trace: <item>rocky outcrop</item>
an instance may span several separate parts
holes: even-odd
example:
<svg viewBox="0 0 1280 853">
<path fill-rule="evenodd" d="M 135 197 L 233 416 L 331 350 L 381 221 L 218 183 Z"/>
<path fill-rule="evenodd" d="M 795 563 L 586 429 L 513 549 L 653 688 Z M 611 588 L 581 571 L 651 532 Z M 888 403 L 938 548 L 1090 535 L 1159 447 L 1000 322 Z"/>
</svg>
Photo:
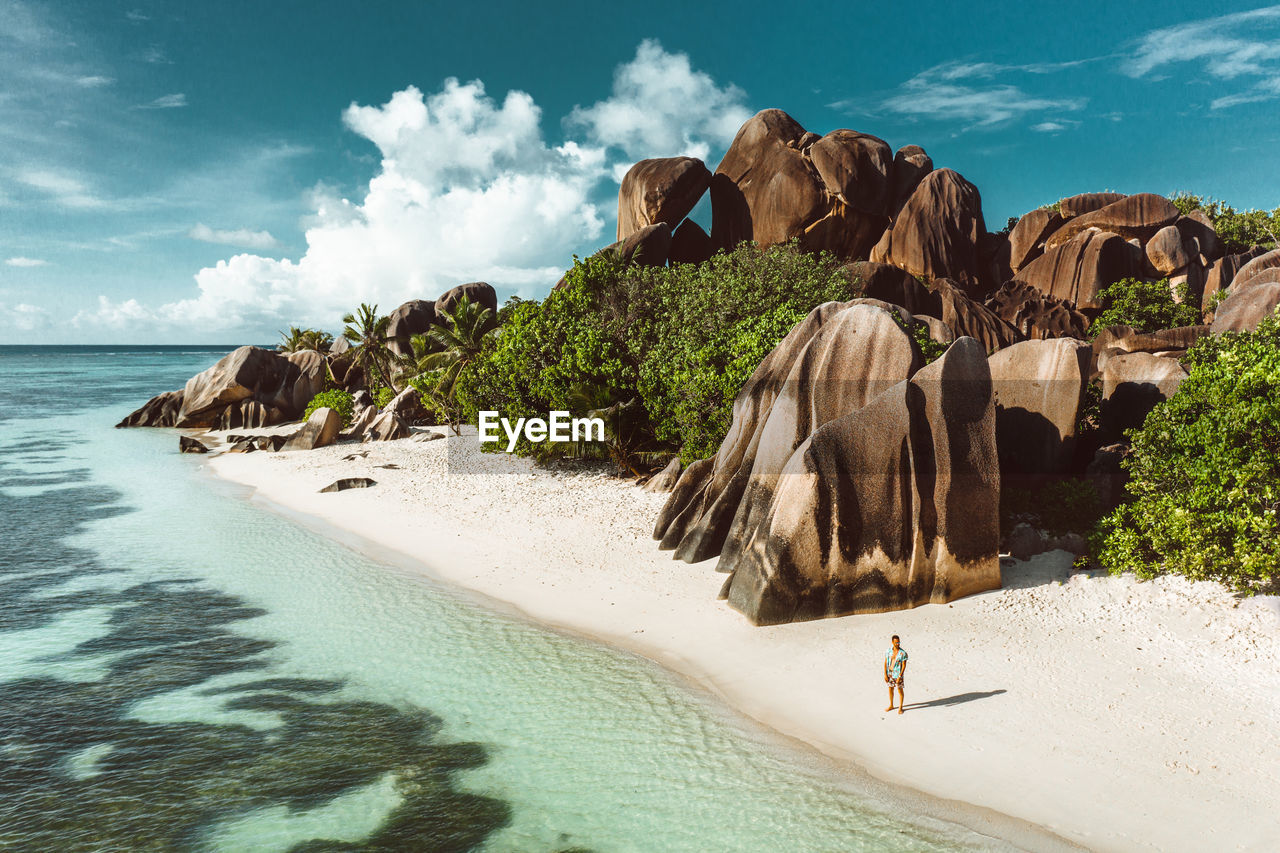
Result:
<svg viewBox="0 0 1280 853">
<path fill-rule="evenodd" d="M 1224 256 L 1224 245 L 1218 236 L 1211 220 L 1202 210 L 1194 210 L 1176 220 L 1175 224 L 1181 235 L 1188 252 L 1193 258 L 1197 257 L 1202 265 L 1207 266 Z"/>
<path fill-rule="evenodd" d="M 866 296 L 906 308 L 911 314 L 923 314 L 942 319 L 942 301 L 940 296 L 903 269 L 886 264 L 870 261 L 860 261 L 847 265 L 844 269 L 853 290 Z"/>
<path fill-rule="evenodd" d="M 408 437 L 412 433 L 408 425 L 399 417 L 392 412 L 387 411 L 377 416 L 364 432 L 363 441 L 367 442 L 376 441 L 390 441 Z"/>
<path fill-rule="evenodd" d="M 1253 332 L 1263 320 L 1275 312 L 1280 303 L 1280 283 L 1268 282 L 1232 288 L 1227 297 L 1218 305 L 1211 328 L 1213 334 L 1220 334 L 1226 332 Z"/>
<path fill-rule="evenodd" d="M 1064 218 L 1072 218 L 1093 212 L 1125 198 L 1125 194 L 1112 192 L 1097 192 L 1095 193 L 1085 193 L 1061 199 L 1058 206 L 1061 214 Z"/>
<path fill-rule="evenodd" d="M 743 240 L 753 240 L 763 248 L 796 239 L 809 251 L 827 250 L 840 257 L 863 258 L 885 229 L 891 197 L 892 156 L 886 143 L 873 136 L 842 129 L 820 137 L 807 131 L 782 110 L 764 110 L 745 122 L 713 175 L 710 188 L 713 210 L 712 240 L 717 248 L 731 249 Z"/>
<path fill-rule="evenodd" d="M 1156 274 L 1162 276 L 1168 276 L 1186 267 L 1195 257 L 1184 243 L 1182 233 L 1176 225 L 1168 225 L 1158 231 L 1145 245 L 1146 258 Z"/>
<path fill-rule="evenodd" d="M 205 454 L 209 452 L 209 448 L 197 439 L 182 434 L 179 438 L 179 453 L 186 453 Z"/>
<path fill-rule="evenodd" d="M 1238 288 L 1254 282 L 1266 271 L 1280 268 L 1280 249 L 1276 249 L 1253 258 L 1243 265 L 1232 279 L 1231 288 Z"/>
<path fill-rule="evenodd" d="M 176 390 L 162 393 L 152 398 L 141 407 L 128 415 L 117 424 L 116 428 L 133 427 L 173 427 L 177 425 L 183 401 L 184 390 Z"/>
<path fill-rule="evenodd" d="M 1063 244 L 1047 249 L 1044 254 L 1018 271 L 1016 279 L 1058 299 L 1068 301 L 1080 309 L 1101 310 L 1100 291 L 1123 278 L 1141 275 L 1145 257 L 1142 250 L 1115 233 L 1084 231 Z"/>
<path fill-rule="evenodd" d="M 687 218 L 672 234 L 668 257 L 670 265 L 685 263 L 700 263 L 708 259 L 714 254 L 715 248 L 711 238 L 699 224 Z"/>
<path fill-rule="evenodd" d="M 996 408 L 996 433 L 1001 471 L 1007 474 L 1066 474 L 1072 460 L 1075 432 L 1083 391 L 1089 376 L 1092 348 L 1081 340 L 1059 338 L 1052 340 L 1034 340 L 1017 343 L 990 356 L 989 365 Z"/>
<path fill-rule="evenodd" d="M 1161 229 L 1176 222 L 1179 215 L 1175 206 L 1165 197 L 1149 193 L 1142 193 L 1121 198 L 1091 212 L 1076 215 L 1069 219 L 1045 240 L 1046 251 L 1066 243 L 1082 233 L 1092 230 L 1116 234 L 1125 239 L 1136 239 L 1144 243 Z"/>
<path fill-rule="evenodd" d="M 286 451 L 309 450 L 327 446 L 335 443 L 342 428 L 342 417 L 331 408 L 322 407 L 316 409 L 299 430 L 289 437 L 281 449 Z"/>
<path fill-rule="evenodd" d="M 695 563 L 719 555 L 732 526 L 746 524 L 735 520 L 741 507 L 768 494 L 793 450 L 821 425 L 857 409 L 888 388 L 911 376 L 923 362 L 919 349 L 892 312 L 869 304 L 827 303 L 812 310 L 760 364 L 734 400 L 732 426 L 714 458 L 693 463 L 684 472 L 658 518 L 654 534 L 664 550 L 674 550 L 676 558 Z"/>
<path fill-rule="evenodd" d="M 1263 247 L 1255 246 L 1243 253 L 1226 255 L 1216 261 L 1208 271 L 1203 291 L 1203 306 L 1208 309 L 1216 293 L 1229 289 L 1239 271 L 1251 261 L 1267 253 Z"/>
<path fill-rule="evenodd" d="M 937 294 L 941 302 L 942 310 L 941 319 L 957 338 L 966 336 L 978 340 L 988 354 L 1023 340 L 1023 336 L 1016 328 L 979 302 L 969 298 L 959 284 L 948 279 L 940 279 L 933 282 L 933 292 Z"/>
<path fill-rule="evenodd" d="M 1141 426 L 1147 415 L 1157 404 L 1171 398 L 1187 375 L 1187 371 L 1174 359 L 1139 352 L 1122 354 L 1109 358 L 1101 368 L 1102 390 L 1101 425 L 1104 438 L 1116 440 L 1123 436 L 1125 430 Z"/>
<path fill-rule="evenodd" d="M 1029 339 L 1044 339 L 1065 337 L 1083 339 L 1090 324 L 1088 317 L 1070 302 L 1049 295 L 1030 285 L 1015 280 L 1006 283 L 985 301 L 985 306 L 1016 329 L 1020 334 Z"/>
<path fill-rule="evenodd" d="M 735 527 L 718 567 L 732 575 L 726 585 L 728 603 L 758 626 L 855 613 L 872 613 L 943 602 L 1000 586 L 998 505 L 999 491 L 992 389 L 985 351 L 975 340 L 960 337 L 942 357 L 873 399 L 865 406 L 820 426 L 794 450 L 770 491 L 752 494 L 746 513 L 749 522 Z"/>
<path fill-rule="evenodd" d="M 896 217 L 925 176 L 933 170 L 934 165 L 932 160 L 923 148 L 917 145 L 905 145 L 894 154 L 892 175 L 891 202 L 888 212 L 892 220 Z"/>
<path fill-rule="evenodd" d="M 667 465 L 644 484 L 645 491 L 653 493 L 668 493 L 672 491 L 679 479 L 681 471 L 680 457 L 673 457 Z"/>
<path fill-rule="evenodd" d="M 353 478 L 345 478 L 337 480 L 319 490 L 320 493 L 334 493 L 354 489 L 360 489 L 372 487 L 377 484 L 375 480 L 365 477 L 357 477 Z"/>
<path fill-rule="evenodd" d="M 436 322 L 442 324 L 446 316 L 451 314 L 458 303 L 465 295 L 471 304 L 489 309 L 492 313 L 490 320 L 491 326 L 497 324 L 496 315 L 498 310 L 497 295 L 493 287 L 486 282 L 471 282 L 451 288 L 440 295 L 434 303 Z"/>
<path fill-rule="evenodd" d="M 642 160 L 633 165 L 623 178 L 619 191 L 617 240 L 622 241 L 643 228 L 661 222 L 674 231 L 693 208 L 709 187 L 711 174 L 702 161 L 691 157 L 674 157 Z"/>
<path fill-rule="evenodd" d="M 213 427 L 228 407 L 248 401 L 260 403 L 264 408 L 278 410 L 285 419 L 301 414 L 294 404 L 294 386 L 300 374 L 299 367 L 280 353 L 245 345 L 237 349 L 220 360 L 213 366 L 188 380 L 184 389 L 182 405 L 176 425 L 180 427 Z"/>
<path fill-rule="evenodd" d="M 424 417 L 426 412 L 422 404 L 421 395 L 416 388 L 409 386 L 404 389 L 391 400 L 382 411 L 386 413 L 392 413 L 402 420 L 407 424 L 412 424 Z"/>
<path fill-rule="evenodd" d="M 288 418 L 281 410 L 251 399 L 225 407 L 219 414 L 216 425 L 218 430 L 259 429 L 285 422 Z"/>
<path fill-rule="evenodd" d="M 981 272 L 983 268 L 979 245 L 986 232 L 982 214 L 980 194 L 975 186 L 949 168 L 929 172 L 921 181 L 895 219 L 886 248 L 886 262 L 926 279 L 950 278 L 962 283 L 969 295 L 979 295 L 985 286 Z"/>
<path fill-rule="evenodd" d="M 436 321 L 436 304 L 429 300 L 411 300 L 397 307 L 389 316 L 389 322 L 387 330 L 389 350 L 398 355 L 412 355 L 411 337 L 415 335 L 427 333 Z"/>
<path fill-rule="evenodd" d="M 304 350 L 287 354 L 286 358 L 298 368 L 298 375 L 294 382 L 290 398 L 290 411 L 302 412 L 314 397 L 324 390 L 329 373 L 325 356 L 320 352 L 313 350 Z"/>
<path fill-rule="evenodd" d="M 1043 253 L 1043 245 L 1048 236 L 1058 229 L 1065 221 L 1062 215 L 1048 208 L 1040 208 L 1029 212 L 1020 218 L 1010 233 L 1010 266 L 1014 273 Z"/>
</svg>

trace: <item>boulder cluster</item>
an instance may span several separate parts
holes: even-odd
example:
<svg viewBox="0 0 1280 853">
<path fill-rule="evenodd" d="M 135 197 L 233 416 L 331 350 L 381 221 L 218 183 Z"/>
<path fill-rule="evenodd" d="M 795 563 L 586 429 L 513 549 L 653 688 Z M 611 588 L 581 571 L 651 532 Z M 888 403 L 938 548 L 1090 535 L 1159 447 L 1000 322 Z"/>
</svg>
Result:
<svg viewBox="0 0 1280 853">
<path fill-rule="evenodd" d="M 1197 211 L 1183 216 L 1170 200 L 1154 194 L 1087 193 L 1025 214 L 1004 234 L 986 231 L 978 189 L 955 171 L 937 168 L 917 145 L 896 151 L 874 136 L 840 129 L 819 138 L 779 110 L 765 110 L 745 123 L 714 174 L 692 157 L 641 161 L 627 175 L 620 189 L 618 250 L 642 253 L 637 263 L 696 261 L 748 239 L 763 247 L 791 241 L 844 258 L 852 290 L 867 297 L 818 307 L 766 358 L 736 397 L 731 430 L 715 455 L 654 479 L 649 488 L 672 492 L 654 528 L 662 548 L 691 563 L 713 558 L 728 576 L 722 595 L 757 625 L 910 607 L 1000 586 L 999 496 L 1002 483 L 1023 486 L 1066 475 L 1088 476 L 1107 500 L 1115 500 L 1123 484 L 1124 433 L 1175 392 L 1187 373 L 1180 360 L 1203 335 L 1252 330 L 1280 304 L 1280 250 L 1226 254 L 1209 218 Z M 1207 305 L 1216 292 L 1229 291 L 1199 325 L 1148 333 L 1118 325 L 1085 339 L 1108 286 L 1124 278 L 1167 279 L 1176 296 Z M 938 360 L 926 366 L 912 331 L 919 323 L 934 341 L 951 345 Z M 710 236 L 685 216 L 709 189 L 713 222 Z M 1076 432 L 1083 416 L 1096 420 L 1087 443 Z M 1101 410 L 1088 412 L 1090 386 L 1097 388 Z"/>
</svg>

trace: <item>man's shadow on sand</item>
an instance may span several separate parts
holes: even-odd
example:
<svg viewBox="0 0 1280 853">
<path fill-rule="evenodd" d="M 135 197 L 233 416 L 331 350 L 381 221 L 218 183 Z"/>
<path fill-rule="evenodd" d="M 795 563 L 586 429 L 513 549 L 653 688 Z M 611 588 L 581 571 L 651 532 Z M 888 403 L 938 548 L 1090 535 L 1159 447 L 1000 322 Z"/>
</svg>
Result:
<svg viewBox="0 0 1280 853">
<path fill-rule="evenodd" d="M 970 692 L 932 700 L 925 702 L 908 703 L 904 706 L 904 710 L 914 710 L 938 707 L 944 707 L 956 705 L 987 698 L 1006 693 L 1005 688 L 986 692 Z"/>
</svg>

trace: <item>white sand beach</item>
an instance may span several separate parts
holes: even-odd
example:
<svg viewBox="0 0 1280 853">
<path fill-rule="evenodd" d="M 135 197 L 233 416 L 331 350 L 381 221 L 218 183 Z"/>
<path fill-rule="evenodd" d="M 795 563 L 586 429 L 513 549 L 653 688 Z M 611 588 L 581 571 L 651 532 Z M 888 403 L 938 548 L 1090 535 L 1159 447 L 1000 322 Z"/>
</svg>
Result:
<svg viewBox="0 0 1280 853">
<path fill-rule="evenodd" d="M 439 440 L 337 445 L 309 452 L 228 454 L 209 461 L 214 473 L 253 488 L 262 499 L 409 556 L 438 577 L 514 606 L 532 618 L 633 650 L 707 686 L 740 711 L 839 760 L 852 762 L 885 781 L 1031 822 L 1084 847 L 1101 850 L 1274 850 L 1280 848 L 1280 606 L 1275 597 L 1240 599 L 1215 584 L 1074 575 L 1065 551 L 1005 565 L 1005 589 L 915 610 L 758 628 L 716 598 L 722 580 L 711 562 L 689 566 L 658 550 L 650 532 L 664 498 L 595 471 L 551 472 L 503 454 L 480 454 L 474 436 Z M 888 714 L 880 662 L 894 632 L 909 653 L 905 715 Z M 318 489 L 341 477 L 375 478 L 375 487 L 321 495 Z"/>
</svg>

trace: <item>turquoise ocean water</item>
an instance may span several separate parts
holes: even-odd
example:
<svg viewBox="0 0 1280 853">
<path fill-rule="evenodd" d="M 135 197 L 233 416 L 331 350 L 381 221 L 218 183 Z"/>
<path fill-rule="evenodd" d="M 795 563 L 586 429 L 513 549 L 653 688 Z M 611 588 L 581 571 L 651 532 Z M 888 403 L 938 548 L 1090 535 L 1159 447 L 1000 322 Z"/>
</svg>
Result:
<svg viewBox="0 0 1280 853">
<path fill-rule="evenodd" d="M 785 851 L 990 849 L 1004 844 L 920 811 L 908 797 L 847 775 L 754 727 L 644 659 L 532 625 L 404 568 L 381 564 L 247 501 L 241 489 L 208 476 L 199 457 L 179 455 L 173 430 L 111 429 L 125 413 L 218 360 L 229 348 L 0 348 L 0 850 L 242 850 Z"/>
</svg>

